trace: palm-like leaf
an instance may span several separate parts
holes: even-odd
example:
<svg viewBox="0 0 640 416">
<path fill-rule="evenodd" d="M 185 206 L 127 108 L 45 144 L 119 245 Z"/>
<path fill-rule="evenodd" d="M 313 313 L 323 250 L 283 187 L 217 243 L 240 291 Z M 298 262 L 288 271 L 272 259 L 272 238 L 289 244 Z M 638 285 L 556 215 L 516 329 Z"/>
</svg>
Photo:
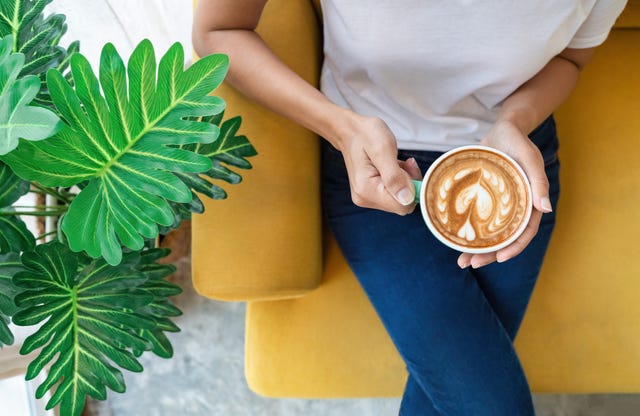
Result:
<svg viewBox="0 0 640 416">
<path fill-rule="evenodd" d="M 138 270 L 144 273 L 148 279 L 139 287 L 149 292 L 153 297 L 153 301 L 148 305 L 135 311 L 142 315 L 156 322 L 156 327 L 138 330 L 137 334 L 151 343 L 151 351 L 162 358 L 170 358 L 174 355 L 172 346 L 164 332 L 178 332 L 179 328 L 168 318 L 179 316 L 183 313 L 167 299 L 183 292 L 179 286 L 165 280 L 166 276 L 174 272 L 175 268 L 170 265 L 156 263 L 159 259 L 169 255 L 170 249 L 159 249 L 147 250 L 141 253 L 143 259 Z M 143 351 L 134 349 L 134 354 L 141 355 Z"/>
<path fill-rule="evenodd" d="M 66 49 L 58 45 L 67 28 L 63 14 L 54 14 L 44 17 L 44 8 L 52 0 L 1 0 L 0 5 L 0 36 L 13 35 L 12 51 L 19 52 L 26 56 L 26 64 L 21 71 L 21 75 L 37 75 L 43 85 L 35 101 L 40 105 L 51 106 L 51 100 L 45 85 L 45 79 L 46 71 L 51 68 L 58 68 L 63 73 L 68 64 L 68 59 L 71 54 L 78 51 L 79 47 L 78 42 L 74 42 Z"/>
<path fill-rule="evenodd" d="M 23 251 L 31 250 L 35 245 L 35 238 L 26 225 L 18 216 L 14 215 L 9 216 L 5 215 L 0 215 L 0 253 L 5 253 L 14 252 L 19 253 Z"/>
<path fill-rule="evenodd" d="M 14 302 L 15 295 L 19 293 L 19 289 L 13 284 L 12 279 L 15 274 L 23 269 L 18 253 L 9 253 L 5 254 L 0 254 L 0 347 L 12 344 L 14 340 L 13 336 L 8 326 L 10 319 L 18 310 Z"/>
<path fill-rule="evenodd" d="M 29 105 L 40 91 L 40 81 L 36 76 L 30 75 L 18 78 L 25 61 L 24 55 L 20 53 L 11 53 L 12 35 L 0 39 L 0 155 L 4 155 L 14 149 L 18 144 L 19 137 L 30 140 L 41 140 L 50 136 L 62 127 L 60 119 L 52 112 L 47 109 Z"/>
<path fill-rule="evenodd" d="M 141 249 L 145 237 L 152 238 L 158 234 L 158 224 L 167 226 L 173 224 L 174 216 L 168 201 L 187 203 L 193 198 L 189 189 L 173 172 L 202 172 L 211 169 L 211 160 L 205 156 L 173 146 L 195 143 L 209 143 L 215 140 L 220 130 L 210 123 L 187 120 L 187 117 L 217 114 L 224 109 L 224 101 L 208 94 L 221 83 L 229 66 L 225 55 L 211 55 L 201 59 L 184 72 L 182 46 L 174 44 L 160 61 L 157 71 L 153 49 L 149 41 L 142 41 L 132 54 L 127 69 L 113 46 L 108 43 L 102 51 L 99 82 L 86 59 L 81 54 L 74 54 L 70 60 L 75 89 L 55 70 L 49 70 L 47 80 L 55 105 L 66 122 L 62 130 L 49 140 L 38 142 L 24 142 L 4 159 L 20 177 L 40 182 L 46 186 L 71 186 L 87 180 L 87 185 L 72 202 L 61 226 L 73 251 L 85 250 L 91 257 L 103 256 L 111 264 L 116 265 L 122 258 L 121 244 L 133 250 Z"/>
<path fill-rule="evenodd" d="M 22 196 L 28 192 L 29 188 L 29 183 L 16 176 L 6 164 L 0 162 L 0 208 L 7 207 L 14 203 Z"/>
<path fill-rule="evenodd" d="M 211 160 L 212 168 L 202 173 L 175 173 L 192 191 L 192 200 L 188 203 L 171 203 L 175 218 L 171 227 L 161 228 L 161 233 L 166 234 L 170 228 L 176 228 L 184 220 L 189 220 L 192 213 L 204 213 L 204 205 L 197 194 L 201 194 L 213 199 L 223 199 L 227 197 L 226 191 L 210 180 L 222 180 L 232 184 L 238 184 L 242 179 L 240 175 L 230 170 L 228 166 L 243 169 L 251 169 L 251 164 L 246 158 L 257 155 L 255 149 L 244 135 L 237 135 L 241 122 L 241 117 L 237 116 L 223 122 L 224 111 L 218 115 L 202 117 L 201 121 L 213 124 L 220 128 L 220 133 L 218 138 L 215 142 L 207 144 L 192 144 L 180 146 L 182 148 L 205 156 Z"/>
<path fill-rule="evenodd" d="M 42 347 L 40 354 L 28 367 L 27 379 L 33 379 L 48 363 L 52 363 L 46 379 L 37 389 L 36 396 L 41 398 L 48 389 L 56 389 L 46 407 L 60 406 L 61 414 L 73 416 L 81 413 L 86 395 L 103 400 L 106 396 L 106 388 L 119 392 L 126 390 L 120 367 L 135 372 L 142 371 L 142 367 L 132 352 L 153 349 L 152 342 L 138 334 L 142 331 L 154 331 L 165 323 L 159 323 L 146 311 L 151 305 L 165 301 L 164 294 L 149 289 L 149 280 L 156 284 L 175 269 L 171 266 L 156 265 L 155 261 L 167 253 L 151 249 L 147 252 L 127 252 L 118 266 L 110 266 L 103 260 L 93 260 L 84 254 L 74 253 L 61 243 L 53 242 L 37 246 L 33 252 L 23 254 L 22 262 L 26 270 L 15 274 L 13 281 L 23 291 L 15 297 L 16 305 L 22 309 L 13 316 L 16 325 L 32 325 L 45 321 L 38 331 L 25 340 L 20 353 L 26 354 Z"/>
<path fill-rule="evenodd" d="M 241 122 L 241 117 L 237 116 L 227 120 L 221 124 L 223 113 L 219 115 L 206 117 L 201 120 L 220 126 L 220 136 L 215 142 L 204 144 L 190 144 L 182 147 L 207 157 L 212 160 L 212 168 L 200 174 L 196 173 L 177 174 L 190 188 L 213 199 L 224 199 L 227 195 L 224 190 L 206 178 L 222 180 L 232 184 L 238 184 L 242 179 L 240 175 L 230 170 L 227 166 L 248 169 L 252 167 L 250 162 L 246 158 L 257 155 L 255 149 L 244 135 L 237 135 Z M 195 199 L 198 196 L 194 194 Z"/>
<path fill-rule="evenodd" d="M 6 215 L 12 213 L 10 206 L 29 190 L 29 183 L 21 179 L 14 174 L 8 166 L 0 161 L 0 253 L 16 252 L 20 252 L 33 249 L 35 245 L 35 238 L 29 230 L 26 225 L 18 216 L 12 215 Z"/>
</svg>

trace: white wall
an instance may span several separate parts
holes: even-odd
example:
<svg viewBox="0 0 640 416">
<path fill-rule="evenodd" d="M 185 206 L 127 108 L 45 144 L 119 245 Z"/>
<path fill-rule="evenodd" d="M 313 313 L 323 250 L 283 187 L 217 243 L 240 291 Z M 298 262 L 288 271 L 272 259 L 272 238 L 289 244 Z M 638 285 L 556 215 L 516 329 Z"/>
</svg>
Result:
<svg viewBox="0 0 640 416">
<path fill-rule="evenodd" d="M 135 46 L 142 40 L 146 38 L 150 39 L 154 45 L 157 57 L 161 56 L 174 42 L 182 42 L 186 57 L 191 57 L 191 34 L 192 0 L 53 0 L 46 10 L 67 15 L 68 32 L 61 42 L 65 45 L 76 39 L 80 40 L 80 50 L 96 68 L 99 61 L 100 52 L 104 44 L 108 42 L 113 43 L 125 61 Z"/>
</svg>

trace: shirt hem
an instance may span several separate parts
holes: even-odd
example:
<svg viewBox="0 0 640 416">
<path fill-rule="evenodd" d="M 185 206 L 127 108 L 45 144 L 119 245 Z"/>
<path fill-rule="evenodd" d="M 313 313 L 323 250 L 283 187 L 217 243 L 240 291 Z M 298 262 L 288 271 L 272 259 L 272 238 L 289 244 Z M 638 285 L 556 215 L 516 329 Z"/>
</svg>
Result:
<svg viewBox="0 0 640 416">
<path fill-rule="evenodd" d="M 430 143 L 410 141 L 401 140 L 397 140 L 397 145 L 399 150 L 418 151 L 446 152 L 455 148 L 463 146 L 471 145 L 475 145 L 479 144 L 479 140 L 470 140 L 450 141 L 446 143 Z"/>
<path fill-rule="evenodd" d="M 589 38 L 574 39 L 568 44 L 568 48 L 578 49 L 582 49 L 594 47 L 601 45 L 607 38 L 610 32 L 608 32 L 595 36 L 587 37 Z"/>
</svg>

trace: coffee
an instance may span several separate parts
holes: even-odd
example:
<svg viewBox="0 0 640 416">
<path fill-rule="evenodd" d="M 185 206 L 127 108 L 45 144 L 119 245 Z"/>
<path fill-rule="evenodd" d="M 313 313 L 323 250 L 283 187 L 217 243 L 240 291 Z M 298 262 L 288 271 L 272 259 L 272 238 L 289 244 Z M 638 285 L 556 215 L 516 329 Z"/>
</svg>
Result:
<svg viewBox="0 0 640 416">
<path fill-rule="evenodd" d="M 466 147 L 446 154 L 436 162 L 428 174 L 422 198 L 427 199 L 420 202 L 426 211 L 427 225 L 443 242 L 461 251 L 472 252 L 486 252 L 496 250 L 512 242 L 524 229 L 529 219 L 532 204 L 529 184 L 524 174 L 511 158 L 490 148 L 478 147 Z"/>
</svg>

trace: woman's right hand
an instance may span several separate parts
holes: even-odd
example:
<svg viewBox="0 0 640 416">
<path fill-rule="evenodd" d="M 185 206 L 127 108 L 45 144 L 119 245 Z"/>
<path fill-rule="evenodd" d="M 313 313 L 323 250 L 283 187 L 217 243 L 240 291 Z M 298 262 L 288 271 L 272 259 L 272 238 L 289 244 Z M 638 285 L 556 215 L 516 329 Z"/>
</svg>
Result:
<svg viewBox="0 0 640 416">
<path fill-rule="evenodd" d="M 395 137 L 384 121 L 378 118 L 371 117 L 357 116 L 357 121 L 353 123 L 348 135 L 342 138 L 336 143 L 332 143 L 343 155 L 349 178 L 353 202 L 360 207 L 377 209 L 401 215 L 405 215 L 412 212 L 415 208 L 414 197 L 414 187 L 410 179 L 421 179 L 421 173 L 414 159 L 403 161 L 397 160 L 397 146 Z"/>
</svg>

